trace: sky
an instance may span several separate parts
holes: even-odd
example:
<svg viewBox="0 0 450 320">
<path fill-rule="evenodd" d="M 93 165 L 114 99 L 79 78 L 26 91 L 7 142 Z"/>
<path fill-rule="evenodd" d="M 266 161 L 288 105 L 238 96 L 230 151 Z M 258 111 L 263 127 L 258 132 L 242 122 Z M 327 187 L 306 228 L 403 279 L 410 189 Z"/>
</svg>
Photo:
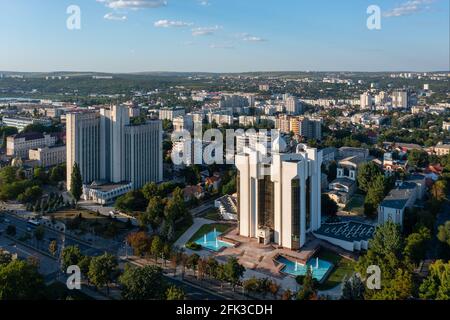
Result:
<svg viewBox="0 0 450 320">
<path fill-rule="evenodd" d="M 30 72 L 71 71 L 126 72 L 172 71 L 207 72 L 292 71 L 446 71 L 450 69 L 449 0 L 202 0 L 0 0 L 0 70 Z M 368 14 L 367 9 L 371 4 L 380 7 L 381 29 L 372 30 L 367 27 Z M 66 12 L 73 4 L 79 8 L 80 29 L 68 29 L 67 20 L 76 26 L 78 16 L 73 15 L 74 11 Z"/>
</svg>

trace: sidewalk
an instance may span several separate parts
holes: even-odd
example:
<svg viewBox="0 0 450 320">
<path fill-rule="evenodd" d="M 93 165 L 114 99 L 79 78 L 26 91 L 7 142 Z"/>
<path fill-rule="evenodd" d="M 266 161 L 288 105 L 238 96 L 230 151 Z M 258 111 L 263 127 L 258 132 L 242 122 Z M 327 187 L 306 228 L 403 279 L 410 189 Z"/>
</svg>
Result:
<svg viewBox="0 0 450 320">
<path fill-rule="evenodd" d="M 197 232 L 199 228 L 206 224 L 210 224 L 215 223 L 215 221 L 203 218 L 194 218 L 193 224 L 192 225 L 184 234 L 180 236 L 174 244 L 174 247 L 183 248 L 187 241 Z"/>
</svg>

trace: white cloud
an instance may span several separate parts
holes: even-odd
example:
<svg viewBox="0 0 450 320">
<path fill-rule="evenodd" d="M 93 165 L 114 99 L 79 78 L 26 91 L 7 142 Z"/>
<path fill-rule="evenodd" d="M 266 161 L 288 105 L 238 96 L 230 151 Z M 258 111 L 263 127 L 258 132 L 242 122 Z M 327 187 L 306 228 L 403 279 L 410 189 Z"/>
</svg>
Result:
<svg viewBox="0 0 450 320">
<path fill-rule="evenodd" d="M 210 35 L 214 34 L 217 30 L 221 29 L 221 27 L 217 26 L 213 26 L 215 27 L 200 27 L 192 29 L 192 35 L 195 36 L 199 36 Z"/>
<path fill-rule="evenodd" d="M 199 3 L 201 6 L 210 6 L 210 2 L 207 0 L 200 0 Z"/>
<path fill-rule="evenodd" d="M 240 33 L 242 34 L 238 34 L 237 36 L 240 40 L 248 42 L 263 42 L 267 41 L 267 40 L 261 37 L 255 36 L 248 33 Z"/>
<path fill-rule="evenodd" d="M 225 43 L 226 44 L 210 44 L 209 47 L 213 49 L 233 49 L 235 48 L 234 45 Z"/>
<path fill-rule="evenodd" d="M 426 10 L 430 9 L 429 8 L 428 4 L 430 4 L 435 1 L 433 0 L 409 0 L 390 10 L 384 12 L 383 15 L 385 17 L 396 17 L 409 15 L 420 12 Z"/>
<path fill-rule="evenodd" d="M 260 37 L 252 36 L 247 37 L 243 38 L 243 41 L 254 42 L 262 42 L 266 41 L 266 40 Z"/>
<path fill-rule="evenodd" d="M 167 1 L 163 0 L 97 0 L 97 2 L 104 3 L 108 8 L 115 9 L 134 9 L 155 8 L 161 7 L 167 5 Z"/>
<path fill-rule="evenodd" d="M 154 26 L 160 28 L 179 27 L 186 27 L 194 25 L 191 23 L 180 21 L 172 21 L 164 19 L 165 20 L 159 20 L 154 23 Z"/>
<path fill-rule="evenodd" d="M 108 13 L 104 15 L 104 19 L 118 21 L 123 21 L 127 20 L 127 16 L 123 15 L 117 15 L 113 13 Z"/>
</svg>

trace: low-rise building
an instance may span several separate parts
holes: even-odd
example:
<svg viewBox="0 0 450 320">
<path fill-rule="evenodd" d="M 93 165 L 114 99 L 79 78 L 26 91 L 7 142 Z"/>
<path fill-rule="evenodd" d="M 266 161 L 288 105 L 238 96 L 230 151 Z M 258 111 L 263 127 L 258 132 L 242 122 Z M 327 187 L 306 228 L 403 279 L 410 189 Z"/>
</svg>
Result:
<svg viewBox="0 0 450 320">
<path fill-rule="evenodd" d="M 183 116 L 185 115 L 185 111 L 184 107 L 177 107 L 175 108 L 161 108 L 159 111 L 159 119 L 162 120 L 168 120 L 173 121 L 173 119 L 179 116 Z"/>
<path fill-rule="evenodd" d="M 3 125 L 6 126 L 13 127 L 17 128 L 19 132 L 23 130 L 26 127 L 32 124 L 40 124 L 46 126 L 50 126 L 52 123 L 50 119 L 33 118 L 23 117 L 12 117 L 4 116 L 2 120 Z"/>
<path fill-rule="evenodd" d="M 336 179 L 329 184 L 329 195 L 337 204 L 341 206 L 345 206 L 351 198 L 356 190 L 357 186 L 356 182 L 358 169 L 366 160 L 358 156 L 354 156 L 338 161 L 337 175 Z"/>
<path fill-rule="evenodd" d="M 29 160 L 36 160 L 40 162 L 40 166 L 47 167 L 54 166 L 66 162 L 66 145 L 61 145 L 63 146 L 58 146 L 48 147 L 33 149 L 29 150 Z"/>
<path fill-rule="evenodd" d="M 92 201 L 98 204 L 103 205 L 114 202 L 117 198 L 126 193 L 133 190 L 133 185 L 131 182 L 115 183 L 108 183 L 101 181 L 95 181 L 88 185 L 83 185 L 83 194 L 82 196 L 85 201 Z"/>
<path fill-rule="evenodd" d="M 389 221 L 399 224 L 403 227 L 404 215 L 405 209 L 413 206 L 417 199 L 422 199 L 425 193 L 426 184 L 425 175 L 413 175 L 408 180 L 396 182 L 396 187 L 392 190 L 389 193 L 381 203 L 378 208 L 378 223 L 382 224 Z"/>
<path fill-rule="evenodd" d="M 56 145 L 57 139 L 57 134 L 49 134 L 34 132 L 30 132 L 26 133 L 21 133 L 6 137 L 7 143 L 6 152 L 8 156 L 26 158 L 29 156 L 29 150 L 39 148 L 47 147 Z"/>
</svg>

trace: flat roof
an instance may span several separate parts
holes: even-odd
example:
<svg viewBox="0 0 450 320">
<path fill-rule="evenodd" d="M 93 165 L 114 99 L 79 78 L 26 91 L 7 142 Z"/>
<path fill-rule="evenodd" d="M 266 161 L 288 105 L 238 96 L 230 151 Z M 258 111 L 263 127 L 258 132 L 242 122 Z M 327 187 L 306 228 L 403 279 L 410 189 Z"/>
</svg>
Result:
<svg viewBox="0 0 450 320">
<path fill-rule="evenodd" d="M 367 241 L 372 238 L 375 231 L 375 226 L 364 223 L 353 221 L 345 221 L 347 222 L 329 223 L 324 223 L 315 233 L 325 236 L 342 240 L 351 242 L 356 241 Z"/>
<path fill-rule="evenodd" d="M 87 188 L 97 190 L 104 192 L 109 192 L 121 187 L 126 186 L 130 184 L 130 182 L 123 182 L 117 183 L 103 182 L 95 181 L 89 185 L 86 186 Z"/>
</svg>

